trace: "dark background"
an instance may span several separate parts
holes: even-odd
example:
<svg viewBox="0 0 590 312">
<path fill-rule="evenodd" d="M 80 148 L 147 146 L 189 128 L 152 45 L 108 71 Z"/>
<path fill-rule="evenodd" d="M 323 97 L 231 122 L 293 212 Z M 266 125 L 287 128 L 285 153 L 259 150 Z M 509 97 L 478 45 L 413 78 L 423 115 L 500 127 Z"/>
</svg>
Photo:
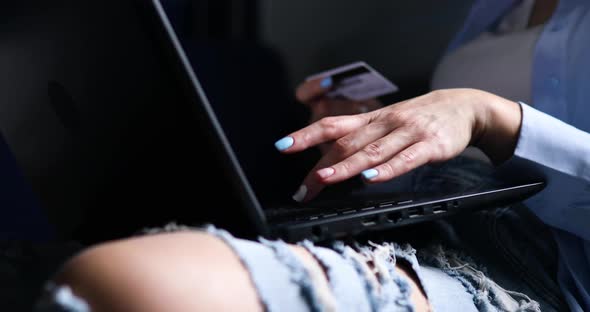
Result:
<svg viewBox="0 0 590 312">
<path fill-rule="evenodd" d="M 279 51 L 289 70 L 290 84 L 294 85 L 310 73 L 358 60 L 364 60 L 400 86 L 403 95 L 409 96 L 423 89 L 428 83 L 430 73 L 451 37 L 461 25 L 463 19 L 472 1 L 460 0 L 441 1 L 429 0 L 402 1 L 384 0 L 363 1 L 341 0 L 315 1 L 311 0 L 291 1 L 281 1 L 263 0 L 258 2 L 259 10 L 259 32 L 261 41 Z"/>
<path fill-rule="evenodd" d="M 401 91 L 408 95 L 427 86 L 430 73 L 451 37 L 458 29 L 472 1 L 462 0 L 437 1 L 433 0 L 400 1 L 386 0 L 361 1 L 345 0 L 330 0 L 318 1 L 310 0 L 288 1 L 264 0 L 167 0 L 170 7 L 182 11 L 177 17 L 188 21 L 181 27 L 192 40 L 207 41 L 243 41 L 254 42 L 277 52 L 286 68 L 289 87 L 293 88 L 306 76 L 321 70 L 359 60 L 364 60 L 398 84 L 405 87 Z"/>
</svg>

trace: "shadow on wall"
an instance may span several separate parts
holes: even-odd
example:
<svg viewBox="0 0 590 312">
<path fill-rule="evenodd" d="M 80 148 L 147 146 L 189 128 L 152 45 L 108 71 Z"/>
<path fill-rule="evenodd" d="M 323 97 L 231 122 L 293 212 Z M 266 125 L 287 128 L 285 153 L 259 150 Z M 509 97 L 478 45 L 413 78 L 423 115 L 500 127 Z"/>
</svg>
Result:
<svg viewBox="0 0 590 312">
<path fill-rule="evenodd" d="M 365 2 L 349 0 L 327 0 L 319 1 L 309 0 L 287 1 L 260 0 L 261 38 L 280 52 L 288 69 L 290 85 L 293 89 L 307 75 L 328 68 L 363 59 L 400 86 L 399 96 L 410 96 L 427 90 L 430 74 L 451 37 L 461 25 L 472 1 L 462 0 L 439 1 L 433 0 L 400 1 L 380 0 Z"/>
</svg>

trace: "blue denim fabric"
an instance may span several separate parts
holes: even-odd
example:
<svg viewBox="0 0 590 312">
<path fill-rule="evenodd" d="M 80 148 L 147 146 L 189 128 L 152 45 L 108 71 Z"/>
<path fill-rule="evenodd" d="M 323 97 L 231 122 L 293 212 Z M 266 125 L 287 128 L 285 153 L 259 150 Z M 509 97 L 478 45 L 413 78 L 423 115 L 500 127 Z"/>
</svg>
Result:
<svg viewBox="0 0 590 312">
<path fill-rule="evenodd" d="M 549 226 L 545 224 L 527 207 L 520 202 L 508 207 L 500 207 L 474 213 L 464 214 L 445 220 L 437 221 L 431 234 L 440 243 L 476 260 L 488 276 L 504 288 L 526 294 L 541 304 L 541 311 L 567 311 L 568 308 L 557 280 L 557 246 Z M 494 169 L 491 165 L 468 157 L 458 157 L 440 166 L 425 166 L 417 171 L 414 177 L 414 190 L 421 191 L 443 187 L 444 184 L 452 184 L 454 188 L 470 189 L 482 183 L 495 183 L 489 178 Z"/>
<path fill-rule="evenodd" d="M 235 238 L 227 232 L 211 226 L 204 229 L 173 226 L 165 228 L 147 232 L 171 231 L 192 229 L 200 231 L 204 230 L 221 239 L 237 254 L 250 275 L 261 302 L 267 311 L 415 311 L 410 299 L 411 289 L 407 280 L 398 274 L 395 268 L 398 263 L 411 270 L 425 293 L 434 311 L 540 311 L 538 303 L 520 293 L 506 290 L 487 277 L 471 260 L 437 244 L 417 251 L 411 246 L 388 242 L 346 245 L 342 242 L 336 242 L 330 247 L 317 246 L 306 240 L 299 244 L 307 249 L 324 269 L 329 283 L 330 295 L 320 294 L 309 275 L 308 269 L 281 240 L 271 241 L 262 239 L 258 242 Z M 91 311 L 83 299 L 72 294 L 67 285 L 50 285 L 43 299 L 37 306 L 37 312 L 59 311 L 86 312 Z M 325 304 L 327 295 L 335 302 L 334 306 Z"/>
</svg>

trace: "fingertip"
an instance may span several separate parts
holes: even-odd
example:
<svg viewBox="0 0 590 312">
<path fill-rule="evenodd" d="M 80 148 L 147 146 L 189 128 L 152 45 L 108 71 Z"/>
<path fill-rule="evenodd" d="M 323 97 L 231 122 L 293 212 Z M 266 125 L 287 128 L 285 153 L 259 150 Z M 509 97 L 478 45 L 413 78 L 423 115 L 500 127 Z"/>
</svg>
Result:
<svg viewBox="0 0 590 312">
<path fill-rule="evenodd" d="M 308 202 L 315 198 L 324 188 L 324 184 L 316 177 L 314 173 L 310 173 L 302 182 L 301 185 L 292 197 L 296 202 L 303 203 Z"/>
<path fill-rule="evenodd" d="M 379 172 L 377 169 L 371 168 L 373 169 L 368 169 L 362 172 L 361 174 L 364 179 L 368 181 L 370 181 L 374 179 L 379 176 Z"/>
<path fill-rule="evenodd" d="M 319 179 L 324 181 L 333 175 L 334 175 L 335 171 L 335 169 L 330 167 L 326 168 L 324 168 L 317 171 L 316 170 L 316 174 Z"/>
<path fill-rule="evenodd" d="M 291 136 L 287 136 L 275 142 L 275 147 L 278 151 L 282 151 L 281 152 L 286 150 L 293 146 L 294 142 L 294 140 Z"/>
<path fill-rule="evenodd" d="M 307 195 L 308 191 L 308 189 L 306 185 L 304 184 L 303 183 L 292 197 L 293 200 L 300 203 L 304 201 Z"/>
<path fill-rule="evenodd" d="M 324 89 L 328 89 L 332 87 L 333 83 L 333 80 L 331 76 L 330 76 L 323 78 L 320 83 L 320 87 Z"/>
</svg>

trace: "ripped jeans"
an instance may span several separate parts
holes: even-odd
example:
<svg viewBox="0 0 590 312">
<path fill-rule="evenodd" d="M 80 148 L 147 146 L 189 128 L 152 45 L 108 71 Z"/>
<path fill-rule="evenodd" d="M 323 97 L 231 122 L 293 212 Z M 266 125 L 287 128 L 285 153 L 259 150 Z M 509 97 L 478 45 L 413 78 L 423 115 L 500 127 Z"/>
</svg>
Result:
<svg viewBox="0 0 590 312">
<path fill-rule="evenodd" d="M 203 230 L 223 240 L 238 255 L 248 272 L 266 311 L 415 311 L 410 299 L 411 292 L 407 279 L 396 272 L 395 265 L 401 263 L 412 271 L 434 311 L 567 311 L 554 278 L 554 247 L 545 229 L 523 205 L 483 211 L 421 226 L 431 239 L 428 243 L 417 242 L 412 244 L 398 243 L 401 238 L 394 233 L 383 232 L 377 239 L 351 243 L 338 241 L 320 247 L 308 241 L 298 243 L 307 250 L 323 268 L 329 284 L 329 292 L 318 286 L 316 272 L 305 266 L 284 242 L 261 239 L 257 242 L 236 238 L 226 231 L 210 226 L 204 229 L 172 225 L 163 228 L 147 230 L 145 234 L 185 230 Z M 66 285 L 49 285 L 45 295 L 39 303 L 37 311 L 91 311 L 84 300 L 73 295 Z M 486 169 L 468 160 L 457 159 L 446 172 L 456 177 L 454 170 L 460 170 L 462 179 L 456 183 L 472 183 L 478 176 L 469 173 Z M 421 185 L 431 185 L 424 181 L 440 178 L 440 169 L 433 177 L 427 170 L 417 173 Z"/>
<path fill-rule="evenodd" d="M 181 231 L 204 231 L 224 241 L 238 256 L 249 273 L 265 311 L 315 311 L 401 311 L 410 312 L 415 310 L 410 300 L 411 290 L 408 280 L 394 269 L 398 262 L 403 262 L 406 267 L 411 269 L 434 311 L 541 311 L 538 303 L 524 294 L 506 290 L 491 280 L 473 263 L 459 254 L 445 249 L 438 244 L 423 250 L 416 250 L 409 245 L 399 245 L 395 243 L 369 243 L 365 245 L 348 245 L 338 241 L 328 248 L 315 245 L 307 240 L 298 244 L 305 248 L 323 268 L 329 284 L 329 291 L 323 290 L 317 282 L 317 273 L 302 263 L 295 253 L 282 241 L 261 239 L 257 242 L 236 238 L 226 231 L 210 226 L 204 228 L 192 228 L 171 224 L 164 228 L 150 230 L 148 234 Z M 46 297 L 39 303 L 37 311 L 90 312 L 90 308 L 83 298 L 76 297 L 66 285 L 48 285 Z"/>
</svg>

